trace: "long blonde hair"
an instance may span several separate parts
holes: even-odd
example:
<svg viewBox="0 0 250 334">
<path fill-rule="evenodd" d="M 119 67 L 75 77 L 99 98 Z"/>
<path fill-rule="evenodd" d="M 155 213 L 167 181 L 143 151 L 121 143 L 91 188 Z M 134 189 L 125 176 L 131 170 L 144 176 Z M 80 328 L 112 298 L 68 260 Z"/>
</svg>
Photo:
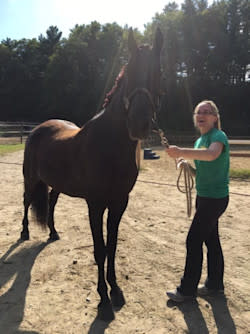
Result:
<svg viewBox="0 0 250 334">
<path fill-rule="evenodd" d="M 215 123 L 214 122 L 214 127 L 220 130 L 221 130 L 221 125 L 220 116 L 218 108 L 215 103 L 211 100 L 203 100 L 196 106 L 194 110 L 194 114 L 198 111 L 200 106 L 204 104 L 209 104 L 211 108 L 213 115 L 217 116 L 217 119 Z M 195 125 L 196 127 L 196 124 L 195 115 L 193 119 Z"/>
</svg>

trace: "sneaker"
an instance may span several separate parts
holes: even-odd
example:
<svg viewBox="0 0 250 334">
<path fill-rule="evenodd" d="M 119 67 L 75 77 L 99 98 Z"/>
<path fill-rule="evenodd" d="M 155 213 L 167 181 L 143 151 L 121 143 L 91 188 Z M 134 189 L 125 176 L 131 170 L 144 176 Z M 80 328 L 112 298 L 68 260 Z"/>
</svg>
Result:
<svg viewBox="0 0 250 334">
<path fill-rule="evenodd" d="M 167 291 L 166 293 L 170 300 L 171 299 L 172 301 L 179 302 L 183 302 L 187 300 L 190 300 L 195 298 L 195 296 L 188 296 L 181 294 L 176 288 L 175 290 Z"/>
<path fill-rule="evenodd" d="M 224 289 L 212 289 L 208 288 L 203 284 L 201 285 L 199 285 L 197 289 L 197 294 L 201 296 L 208 296 L 220 294 L 224 294 Z"/>
</svg>

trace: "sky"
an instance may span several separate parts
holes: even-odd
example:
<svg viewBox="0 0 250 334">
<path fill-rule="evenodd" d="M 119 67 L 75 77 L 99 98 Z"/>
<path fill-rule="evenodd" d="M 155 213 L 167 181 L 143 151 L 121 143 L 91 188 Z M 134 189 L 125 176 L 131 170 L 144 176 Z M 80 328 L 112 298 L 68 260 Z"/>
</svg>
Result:
<svg viewBox="0 0 250 334">
<path fill-rule="evenodd" d="M 37 38 L 41 34 L 46 35 L 46 30 L 52 25 L 57 26 L 59 30 L 63 32 L 63 37 L 68 37 L 69 31 L 77 24 L 89 24 L 93 21 L 97 21 L 101 24 L 111 23 L 115 22 L 123 28 L 126 24 L 130 27 L 137 28 L 143 33 L 144 28 L 144 24 L 151 22 L 156 12 L 161 13 L 166 5 L 171 0 L 76 0 L 0 0 L 0 41 L 8 37 L 12 39 L 17 39 L 28 38 L 26 39 Z M 180 4 L 184 2 L 180 0 L 175 0 Z"/>
</svg>

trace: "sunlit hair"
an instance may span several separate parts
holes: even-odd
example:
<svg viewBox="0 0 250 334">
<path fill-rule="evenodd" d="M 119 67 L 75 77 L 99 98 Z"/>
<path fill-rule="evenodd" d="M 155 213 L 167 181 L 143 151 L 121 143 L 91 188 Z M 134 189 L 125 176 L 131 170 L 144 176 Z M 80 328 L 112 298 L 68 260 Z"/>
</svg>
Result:
<svg viewBox="0 0 250 334">
<path fill-rule="evenodd" d="M 120 85 L 125 73 L 126 66 L 125 64 L 122 68 L 115 81 L 115 83 L 111 90 L 107 93 L 103 104 L 102 107 L 105 108 L 106 108 L 111 101 L 114 94 L 117 89 Z"/>
<path fill-rule="evenodd" d="M 195 115 L 198 111 L 201 105 L 208 104 L 209 104 L 211 108 L 212 114 L 216 116 L 217 118 L 216 122 L 214 123 L 214 127 L 220 130 L 221 130 L 221 125 L 220 116 L 218 108 L 215 103 L 211 100 L 203 100 L 195 107 L 194 111 L 194 115 L 193 120 L 196 127 L 197 125 L 196 119 Z"/>
</svg>

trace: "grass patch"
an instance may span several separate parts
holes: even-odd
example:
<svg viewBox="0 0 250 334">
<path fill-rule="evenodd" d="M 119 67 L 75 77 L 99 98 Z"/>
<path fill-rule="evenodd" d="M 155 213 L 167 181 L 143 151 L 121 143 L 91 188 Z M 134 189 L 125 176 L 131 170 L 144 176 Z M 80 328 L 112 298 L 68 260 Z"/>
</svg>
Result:
<svg viewBox="0 0 250 334">
<path fill-rule="evenodd" d="M 18 151 L 24 149 L 24 144 L 11 144 L 9 145 L 0 145 L 0 155 L 7 154 L 5 153 L 10 153 Z"/>
<path fill-rule="evenodd" d="M 250 169 L 231 169 L 230 172 L 230 177 L 232 178 L 245 179 L 243 180 L 247 179 L 250 179 Z"/>
</svg>

